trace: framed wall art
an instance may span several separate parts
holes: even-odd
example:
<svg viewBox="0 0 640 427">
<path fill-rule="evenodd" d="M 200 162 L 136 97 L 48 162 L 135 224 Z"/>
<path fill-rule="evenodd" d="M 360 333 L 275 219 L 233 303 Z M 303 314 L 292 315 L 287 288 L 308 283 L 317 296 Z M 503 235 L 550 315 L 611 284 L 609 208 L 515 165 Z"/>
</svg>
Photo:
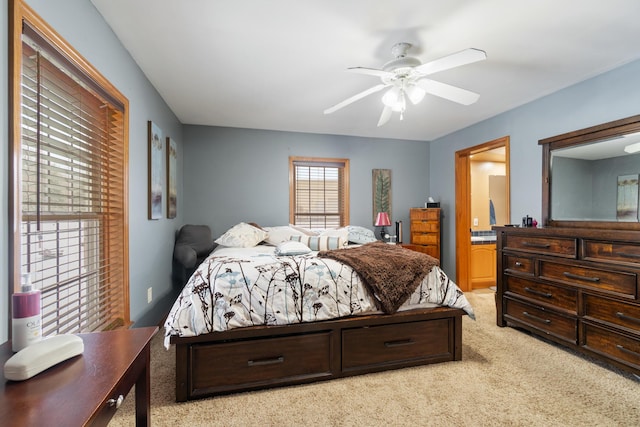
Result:
<svg viewBox="0 0 640 427">
<path fill-rule="evenodd" d="M 392 218 L 391 193 L 391 169 L 373 169 L 372 172 L 373 204 L 372 219 L 372 224 L 374 224 L 378 213 L 381 212 L 386 212 L 390 218 Z"/>
<path fill-rule="evenodd" d="M 169 137 L 167 137 L 166 157 L 167 171 L 167 218 L 172 219 L 177 216 L 177 184 L 176 180 L 177 148 L 176 142 Z"/>
<path fill-rule="evenodd" d="M 148 213 L 149 219 L 158 219 L 162 218 L 163 202 L 162 198 L 163 194 L 163 183 L 164 179 L 162 174 L 163 158 L 163 140 L 162 130 L 155 124 L 151 121 L 148 121 Z"/>
<path fill-rule="evenodd" d="M 617 203 L 616 216 L 618 221 L 638 221 L 638 202 L 639 192 L 638 188 L 639 178 L 639 174 L 632 174 L 628 175 L 620 175 L 617 179 Z"/>
</svg>

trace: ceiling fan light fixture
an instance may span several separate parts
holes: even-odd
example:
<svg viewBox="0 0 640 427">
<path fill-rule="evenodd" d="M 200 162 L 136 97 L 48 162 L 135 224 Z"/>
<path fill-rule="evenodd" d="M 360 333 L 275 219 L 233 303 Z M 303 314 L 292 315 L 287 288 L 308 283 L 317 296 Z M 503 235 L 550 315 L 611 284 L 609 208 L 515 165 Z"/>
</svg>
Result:
<svg viewBox="0 0 640 427">
<path fill-rule="evenodd" d="M 382 103 L 387 106 L 393 108 L 398 104 L 400 97 L 400 93 L 401 89 L 399 87 L 395 86 L 391 88 L 383 95 L 382 99 Z"/>
<path fill-rule="evenodd" d="M 640 142 L 636 143 L 630 144 L 624 147 L 624 151 L 627 153 L 631 154 L 636 153 L 640 151 Z"/>
<path fill-rule="evenodd" d="M 411 84 L 406 88 L 406 92 L 411 102 L 415 105 L 422 101 L 426 95 L 426 91 L 423 89 L 413 84 Z"/>
<path fill-rule="evenodd" d="M 406 108 L 406 96 L 403 87 L 395 86 L 390 89 L 383 95 L 382 100 L 383 104 L 391 108 L 393 112 L 398 112 L 403 113 Z"/>
</svg>

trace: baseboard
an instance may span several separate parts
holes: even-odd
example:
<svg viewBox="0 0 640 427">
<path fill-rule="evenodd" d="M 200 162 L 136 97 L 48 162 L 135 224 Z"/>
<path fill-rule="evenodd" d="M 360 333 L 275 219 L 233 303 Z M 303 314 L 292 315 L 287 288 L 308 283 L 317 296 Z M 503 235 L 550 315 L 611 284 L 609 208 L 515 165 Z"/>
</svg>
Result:
<svg viewBox="0 0 640 427">
<path fill-rule="evenodd" d="M 133 324 L 132 328 L 136 328 L 154 326 L 162 327 L 163 323 L 178 295 L 180 291 L 173 291 L 173 290 L 157 301 L 158 302 L 138 320 Z"/>
</svg>

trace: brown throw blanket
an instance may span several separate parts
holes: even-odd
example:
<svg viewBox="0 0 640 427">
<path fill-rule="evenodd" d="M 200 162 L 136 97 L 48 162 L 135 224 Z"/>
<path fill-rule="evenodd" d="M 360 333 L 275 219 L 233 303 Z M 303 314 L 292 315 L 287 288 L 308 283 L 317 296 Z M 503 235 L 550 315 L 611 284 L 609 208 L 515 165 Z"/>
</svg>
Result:
<svg viewBox="0 0 640 427">
<path fill-rule="evenodd" d="M 428 255 L 399 247 L 382 242 L 373 242 L 358 247 L 352 248 L 333 250 L 319 252 L 317 256 L 329 258 L 339 261 L 349 266 L 358 273 L 364 283 L 375 296 L 379 302 L 382 310 L 386 313 L 390 314 L 395 312 L 415 290 L 433 267 L 439 264 L 438 260 Z"/>
</svg>

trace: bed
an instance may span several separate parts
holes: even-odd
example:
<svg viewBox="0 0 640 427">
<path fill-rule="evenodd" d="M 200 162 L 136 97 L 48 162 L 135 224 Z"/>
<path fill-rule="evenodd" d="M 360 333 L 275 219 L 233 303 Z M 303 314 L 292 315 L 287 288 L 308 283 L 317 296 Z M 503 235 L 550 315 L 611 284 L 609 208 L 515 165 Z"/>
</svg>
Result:
<svg viewBox="0 0 640 427">
<path fill-rule="evenodd" d="M 462 292 L 437 265 L 437 261 L 427 255 L 380 242 L 362 241 L 347 246 L 347 236 L 308 236 L 302 234 L 286 236 L 291 240 L 270 240 L 260 233 L 252 240 L 218 246 L 197 268 L 178 297 L 165 322 L 165 346 L 176 345 L 176 401 L 183 401 L 221 394 L 303 383 L 417 365 L 461 360 L 462 316 L 474 317 L 473 310 Z M 263 231 L 274 237 L 277 233 L 266 227 Z M 217 242 L 230 243 L 223 235 Z"/>
</svg>

